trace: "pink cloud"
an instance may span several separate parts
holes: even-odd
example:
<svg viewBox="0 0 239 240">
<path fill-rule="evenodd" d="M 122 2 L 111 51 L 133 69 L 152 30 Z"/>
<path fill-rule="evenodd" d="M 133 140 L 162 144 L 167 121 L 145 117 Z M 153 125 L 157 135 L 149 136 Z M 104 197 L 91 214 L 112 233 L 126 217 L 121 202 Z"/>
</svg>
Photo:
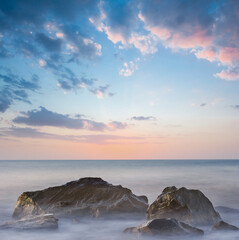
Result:
<svg viewBox="0 0 239 240">
<path fill-rule="evenodd" d="M 219 73 L 215 74 L 215 78 L 216 77 L 227 80 L 228 81 L 232 81 L 239 80 L 239 73 L 238 69 L 233 69 L 229 70 L 223 70 Z"/>
<path fill-rule="evenodd" d="M 205 12 L 205 16 L 201 14 L 201 10 L 203 11 L 211 7 L 206 2 L 203 4 L 195 4 L 200 9 L 195 9 L 195 16 L 187 9 L 191 9 L 191 5 L 186 5 L 185 8 L 180 9 L 174 4 L 166 3 L 159 7 L 160 4 L 154 4 L 149 1 L 146 9 L 141 9 L 136 20 L 142 23 L 145 31 L 139 28 L 140 24 L 135 24 L 130 28 L 126 25 L 123 27 L 115 28 L 110 25 L 108 17 L 101 5 L 100 9 L 101 13 L 99 19 L 89 18 L 90 22 L 94 24 L 98 30 L 104 32 L 109 40 L 115 44 L 120 43 L 119 49 L 134 47 L 139 50 L 142 55 L 153 54 L 158 51 L 158 44 L 161 43 L 164 47 L 178 50 L 180 49 L 189 51 L 200 59 L 205 59 L 211 62 L 216 62 L 221 64 L 219 65 L 227 68 L 214 76 L 227 80 L 237 80 L 239 75 L 235 72 L 230 70 L 239 66 L 239 55 L 238 28 L 234 23 L 237 19 L 239 10 L 233 5 L 232 15 L 235 19 L 226 15 L 229 9 L 220 9 L 221 13 L 216 15 Z M 128 63 L 124 63 L 125 70 L 121 70 L 120 74 L 129 76 L 132 74 L 133 64 L 130 68 Z M 165 14 L 164 7 L 172 13 L 171 15 Z M 159 18 L 159 13 L 161 13 Z"/>
<path fill-rule="evenodd" d="M 110 40 L 115 44 L 119 42 L 121 42 L 123 45 L 128 43 L 127 42 L 127 41 L 123 35 L 119 32 L 115 32 L 109 27 L 104 25 L 102 28 L 105 32 L 109 40 Z"/>
<path fill-rule="evenodd" d="M 195 29 L 187 34 L 187 35 L 180 33 L 171 33 L 171 38 L 169 41 L 169 43 L 170 47 L 175 48 L 189 49 L 201 47 L 205 48 L 211 45 L 213 41 L 213 36 L 207 35 L 205 30 L 199 29 L 201 28 L 197 28 Z"/>
<path fill-rule="evenodd" d="M 97 98 L 102 99 L 104 97 L 103 93 L 99 90 L 97 90 L 96 93 Z"/>
<path fill-rule="evenodd" d="M 154 34 L 160 39 L 162 40 L 166 40 L 170 38 L 171 34 L 169 30 L 168 29 L 156 26 L 154 27 L 146 27 L 146 29 L 150 31 Z"/>
<path fill-rule="evenodd" d="M 223 47 L 225 48 L 221 48 L 220 51 L 218 58 L 222 63 L 227 64 L 233 65 L 235 62 L 239 62 L 239 49 L 237 48 L 227 47 Z"/>
<path fill-rule="evenodd" d="M 206 48 L 212 45 L 214 38 L 212 35 L 208 35 L 206 30 L 204 30 L 197 26 L 193 28 L 190 29 L 190 26 L 184 28 L 188 29 L 186 33 L 179 31 L 174 30 L 159 26 L 149 26 L 145 20 L 145 19 L 141 14 L 140 19 L 144 22 L 146 26 L 145 27 L 147 30 L 151 32 L 155 35 L 162 41 L 165 46 L 172 48 L 192 49 L 195 48 Z"/>
<path fill-rule="evenodd" d="M 107 38 L 115 44 L 121 42 L 123 45 L 127 43 L 127 40 L 120 31 L 116 31 L 109 26 L 105 23 L 107 17 L 105 12 L 104 11 L 102 7 L 102 2 L 99 6 L 100 12 L 100 16 L 96 17 L 90 17 L 89 20 L 97 29 L 98 31 L 103 32 L 107 35 Z"/>
<path fill-rule="evenodd" d="M 196 51 L 195 54 L 197 58 L 207 59 L 208 61 L 212 62 L 216 60 L 218 56 L 217 52 L 214 51 L 209 48 L 209 49 L 207 48 L 205 49 L 204 49 L 200 51 Z"/>
<path fill-rule="evenodd" d="M 184 30 L 176 28 L 171 28 L 165 25 L 151 23 L 149 19 L 148 19 L 140 13 L 138 16 L 141 21 L 144 22 L 145 28 L 147 30 L 152 34 L 158 37 L 159 41 L 166 47 L 174 49 L 179 49 L 190 50 L 197 58 L 201 59 L 205 59 L 211 62 L 219 62 L 222 66 L 226 66 L 228 69 L 222 71 L 214 75 L 216 77 L 227 80 L 239 80 L 239 72 L 233 69 L 236 69 L 239 63 L 239 50 L 237 46 L 237 38 L 231 38 L 231 42 L 230 40 L 229 43 L 234 42 L 235 47 L 230 47 L 226 46 L 227 42 L 224 41 L 222 45 L 218 45 L 218 40 L 224 36 L 220 32 L 220 36 L 212 29 L 208 30 L 201 27 L 197 23 L 191 24 L 190 23 L 184 26 Z M 230 30 L 227 34 L 231 34 Z M 237 35 L 235 32 L 233 36 Z"/>
</svg>

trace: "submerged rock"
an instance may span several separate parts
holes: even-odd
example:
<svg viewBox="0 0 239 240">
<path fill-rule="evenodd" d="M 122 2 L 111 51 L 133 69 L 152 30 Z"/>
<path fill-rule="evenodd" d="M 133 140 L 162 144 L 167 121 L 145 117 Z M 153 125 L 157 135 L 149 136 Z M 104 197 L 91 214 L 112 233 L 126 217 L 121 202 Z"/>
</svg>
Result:
<svg viewBox="0 0 239 240">
<path fill-rule="evenodd" d="M 231 225 L 223 221 L 220 221 L 214 225 L 212 229 L 214 231 L 238 231 L 239 229 L 238 227 Z"/>
<path fill-rule="evenodd" d="M 201 191 L 197 190 L 191 190 L 184 187 L 178 189 L 174 186 L 172 187 L 168 187 L 164 189 L 162 193 L 158 197 L 149 207 L 147 211 L 147 219 L 166 218 L 174 218 L 180 221 L 195 225 L 213 225 L 221 220 L 220 214 L 216 212 L 211 202 Z"/>
<path fill-rule="evenodd" d="M 17 201 L 13 215 L 14 218 L 21 218 L 27 216 L 43 214 L 48 213 L 52 213 L 57 216 L 69 217 L 72 216 L 74 217 L 89 216 L 95 217 L 115 214 L 128 213 L 132 215 L 132 213 L 145 215 L 148 205 L 148 201 L 147 197 L 134 195 L 131 190 L 123 187 L 119 185 L 117 186 L 110 184 L 100 178 L 83 178 L 76 181 L 73 181 L 61 186 L 48 188 L 44 190 L 31 192 L 25 192 L 20 195 Z"/>
<path fill-rule="evenodd" d="M 4 223 L 6 224 L 0 225 L 0 229 L 6 229 L 25 230 L 32 230 L 51 229 L 57 229 L 58 227 L 58 219 L 57 219 L 52 215 L 54 214 L 45 214 L 43 215 L 33 216 L 20 219 L 21 220 L 15 220 Z"/>
<path fill-rule="evenodd" d="M 188 235 L 202 235 L 205 233 L 200 229 L 196 228 L 182 222 L 180 222 L 175 219 L 156 219 L 149 221 L 142 224 L 137 227 L 129 228 L 125 229 L 124 232 L 127 233 L 134 233 L 142 235 L 165 235 L 169 236 Z"/>
</svg>

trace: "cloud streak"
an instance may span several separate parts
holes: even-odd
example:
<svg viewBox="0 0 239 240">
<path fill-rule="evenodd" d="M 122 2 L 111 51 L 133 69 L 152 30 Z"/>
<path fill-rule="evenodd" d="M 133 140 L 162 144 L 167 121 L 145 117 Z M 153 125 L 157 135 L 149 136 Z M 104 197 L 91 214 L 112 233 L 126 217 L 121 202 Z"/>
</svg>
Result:
<svg viewBox="0 0 239 240">
<path fill-rule="evenodd" d="M 90 89 L 91 92 L 97 96 L 97 98 L 101 99 L 107 96 L 114 96 L 114 93 L 110 92 L 108 92 L 109 86 L 110 85 L 106 85 L 102 86 L 96 87 Z"/>
<path fill-rule="evenodd" d="M 35 74 L 33 74 L 29 80 L 27 80 L 14 74 L 8 69 L 0 68 L 1 71 L 0 76 L 1 83 L 0 84 L 0 112 L 4 112 L 13 104 L 17 101 L 25 102 L 26 103 L 31 104 L 30 100 L 29 99 L 29 93 L 38 91 L 40 87 L 39 86 L 39 77 Z"/>
<path fill-rule="evenodd" d="M 141 121 L 156 120 L 156 118 L 152 116 L 134 116 L 130 119 L 132 120 Z"/>
<path fill-rule="evenodd" d="M 239 110 L 239 104 L 235 105 L 233 105 L 232 108 L 238 110 Z"/>
<path fill-rule="evenodd" d="M 13 118 L 13 123 L 20 124 L 24 124 L 30 126 L 48 126 L 64 128 L 73 129 L 83 129 L 93 131 L 102 131 L 109 130 L 124 129 L 128 126 L 127 125 L 126 123 L 117 122 L 113 121 L 108 123 L 99 122 L 87 119 L 78 114 L 77 117 L 71 117 L 68 115 L 61 114 L 54 112 L 50 111 L 43 107 L 38 108 L 40 109 L 36 109 L 26 112 L 22 112 L 22 116 L 19 116 L 14 119 Z"/>
<path fill-rule="evenodd" d="M 0 138 L 8 139 L 12 137 L 15 138 L 21 138 L 42 139 L 59 140 L 66 141 L 70 141 L 82 143 L 97 144 L 122 144 L 122 140 L 136 141 L 140 141 L 144 138 L 138 137 L 127 137 L 115 135 L 102 134 L 88 135 L 61 135 L 42 132 L 37 129 L 26 127 L 28 128 L 21 128 L 13 127 L 11 128 L 0 128 Z"/>
</svg>

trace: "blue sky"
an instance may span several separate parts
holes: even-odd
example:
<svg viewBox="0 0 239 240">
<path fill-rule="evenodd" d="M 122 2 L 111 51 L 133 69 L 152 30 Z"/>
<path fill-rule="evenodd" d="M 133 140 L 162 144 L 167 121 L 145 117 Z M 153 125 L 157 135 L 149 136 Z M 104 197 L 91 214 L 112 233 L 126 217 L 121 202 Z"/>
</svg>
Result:
<svg viewBox="0 0 239 240">
<path fill-rule="evenodd" d="M 21 1 L 3 0 L 0 5 L 0 127 L 1 159 L 112 159 L 231 158 L 239 158 L 239 101 L 238 97 L 239 83 L 239 3 L 235 1 L 200 1 L 182 0 L 160 1 L 134 1 L 63 0 Z"/>
</svg>

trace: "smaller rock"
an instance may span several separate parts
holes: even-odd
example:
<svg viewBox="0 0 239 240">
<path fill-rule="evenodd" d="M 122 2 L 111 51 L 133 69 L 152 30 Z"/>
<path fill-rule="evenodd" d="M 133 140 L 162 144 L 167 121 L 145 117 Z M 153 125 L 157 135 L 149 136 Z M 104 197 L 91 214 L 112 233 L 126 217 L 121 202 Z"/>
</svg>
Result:
<svg viewBox="0 0 239 240">
<path fill-rule="evenodd" d="M 19 220 L 15 220 L 4 223 L 6 224 L 0 225 L 0 229 L 6 229 L 25 230 L 32 230 L 51 229 L 57 229 L 58 227 L 58 219 L 55 218 L 53 214 L 42 214 L 44 215 L 40 215 L 31 217 L 23 218 Z"/>
<path fill-rule="evenodd" d="M 176 219 L 169 218 L 167 219 L 156 219 L 149 221 L 146 222 L 142 224 L 137 227 L 128 228 L 123 231 L 126 233 L 135 233 L 141 235 L 164 235 L 168 236 L 189 235 L 202 235 L 205 233 L 200 229 L 196 228 L 182 222 L 177 221 Z"/>
<path fill-rule="evenodd" d="M 212 228 L 212 230 L 217 231 L 238 231 L 239 229 L 238 227 L 231 225 L 223 221 L 219 221 L 219 222 L 215 224 Z"/>
</svg>

